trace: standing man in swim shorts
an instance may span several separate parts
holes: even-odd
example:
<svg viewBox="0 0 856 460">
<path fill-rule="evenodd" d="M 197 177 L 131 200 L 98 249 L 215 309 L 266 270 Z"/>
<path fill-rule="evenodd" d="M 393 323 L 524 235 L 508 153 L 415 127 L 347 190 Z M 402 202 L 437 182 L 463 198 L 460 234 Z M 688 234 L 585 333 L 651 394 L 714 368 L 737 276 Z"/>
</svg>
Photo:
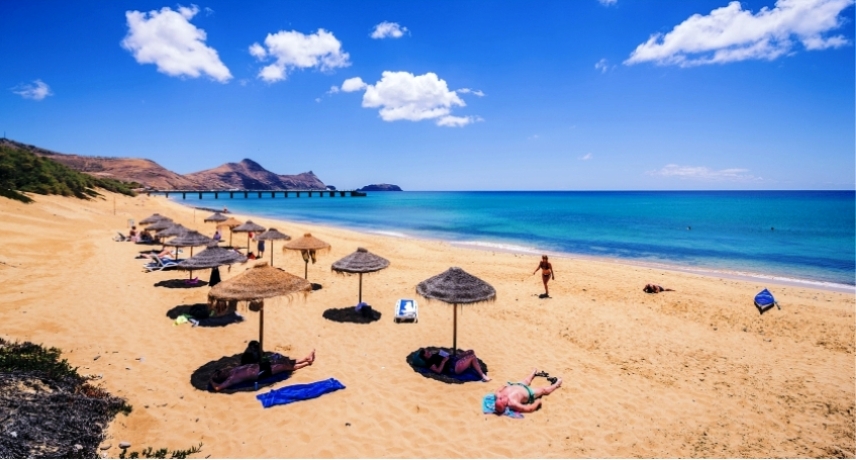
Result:
<svg viewBox="0 0 856 460">
<path fill-rule="evenodd" d="M 551 278 L 555 281 L 555 277 L 551 263 L 548 260 L 548 256 L 543 254 L 542 259 L 533 274 L 539 269 L 543 270 L 542 271 L 542 281 L 545 288 L 545 293 L 541 298 L 550 298 L 549 294 L 548 283 Z"/>
<path fill-rule="evenodd" d="M 534 368 L 532 374 L 521 382 L 514 383 L 510 382 L 495 392 L 495 400 L 494 413 L 501 415 L 508 409 L 520 413 L 532 412 L 540 408 L 542 403 L 541 397 L 548 395 L 560 387 L 562 383 L 562 379 L 558 378 L 555 383 L 547 387 L 536 388 L 532 388 L 531 384 L 537 372 Z"/>
</svg>

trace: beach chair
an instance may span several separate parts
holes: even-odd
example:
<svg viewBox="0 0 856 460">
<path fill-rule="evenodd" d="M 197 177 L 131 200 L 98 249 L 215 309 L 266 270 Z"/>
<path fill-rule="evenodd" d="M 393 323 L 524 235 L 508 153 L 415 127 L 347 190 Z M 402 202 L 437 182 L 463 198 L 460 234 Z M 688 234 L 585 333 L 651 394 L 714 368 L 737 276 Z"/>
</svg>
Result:
<svg viewBox="0 0 856 460">
<path fill-rule="evenodd" d="M 174 267 L 178 265 L 178 263 L 170 259 L 166 258 L 162 259 L 156 255 L 152 255 L 152 261 L 144 266 L 147 272 L 158 271 Z"/>
<path fill-rule="evenodd" d="M 399 299 L 395 305 L 394 320 L 397 323 L 404 321 L 418 322 L 418 305 L 416 301 L 411 299 Z"/>
<path fill-rule="evenodd" d="M 117 231 L 117 235 L 113 237 L 113 240 L 117 242 L 125 242 L 130 241 L 130 238 Z"/>
</svg>

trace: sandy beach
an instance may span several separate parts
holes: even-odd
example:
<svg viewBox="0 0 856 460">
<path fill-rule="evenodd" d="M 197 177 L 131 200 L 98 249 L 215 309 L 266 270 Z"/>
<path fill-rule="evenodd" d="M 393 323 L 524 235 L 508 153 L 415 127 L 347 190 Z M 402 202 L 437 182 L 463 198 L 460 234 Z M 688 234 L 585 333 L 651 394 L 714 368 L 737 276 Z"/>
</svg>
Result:
<svg viewBox="0 0 856 460">
<path fill-rule="evenodd" d="M 315 348 L 318 361 L 275 387 L 336 377 L 347 388 L 312 400 L 263 409 L 253 392 L 227 395 L 198 391 L 190 385 L 190 374 L 206 362 L 243 351 L 247 341 L 258 338 L 258 314 L 239 306 L 247 321 L 218 329 L 175 325 L 165 313 L 176 306 L 205 302 L 209 288 L 172 289 L 155 284 L 188 276 L 180 271 L 143 273 L 137 255 L 148 247 L 111 240 L 118 230 L 127 233 L 129 219 L 139 220 L 157 212 L 211 236 L 215 225 L 202 223 L 207 214 L 158 197 L 109 195 L 92 201 L 38 195 L 30 206 L 0 197 L 0 336 L 58 347 L 81 374 L 103 375 L 97 383 L 134 406 L 131 415 L 118 415 L 108 430 L 106 454 L 117 457 L 121 440 L 138 449 L 148 446 L 181 449 L 204 443 L 202 457 L 767 457 L 853 457 L 856 450 L 855 300 L 853 294 L 766 282 L 731 279 L 591 259 L 551 258 L 557 276 L 550 286 L 552 299 L 542 299 L 537 256 L 463 248 L 441 242 L 407 239 L 253 217 L 253 221 L 295 237 L 310 232 L 333 246 L 309 267 L 309 280 L 324 287 L 304 297 L 272 299 L 265 303 L 265 348 L 298 359 Z M 458 347 L 474 350 L 488 366 L 493 382 L 450 385 L 422 377 L 405 362 L 406 355 L 424 345 L 452 346 L 452 306 L 418 297 L 414 285 L 455 265 L 495 286 L 497 301 L 463 307 L 458 313 Z M 481 414 L 481 398 L 506 382 L 524 378 L 534 367 L 564 378 L 563 387 L 544 399 L 544 408 L 520 420 Z M 363 277 L 363 298 L 384 315 L 372 324 L 342 324 L 323 319 L 322 311 L 356 304 L 358 277 L 333 274 L 330 264 L 362 247 L 391 261 L 389 269 Z M 393 304 L 401 297 L 419 301 L 419 323 L 393 323 Z M 274 265 L 301 276 L 305 267 L 298 253 L 282 253 L 280 242 L 274 242 Z M 782 308 L 759 315 L 751 300 L 765 286 L 773 290 Z M 654 295 L 641 292 L 647 282 L 676 290 Z M 226 280 L 242 272 L 249 264 L 221 271 Z M 245 235 L 235 235 L 235 246 L 247 243 Z"/>
</svg>

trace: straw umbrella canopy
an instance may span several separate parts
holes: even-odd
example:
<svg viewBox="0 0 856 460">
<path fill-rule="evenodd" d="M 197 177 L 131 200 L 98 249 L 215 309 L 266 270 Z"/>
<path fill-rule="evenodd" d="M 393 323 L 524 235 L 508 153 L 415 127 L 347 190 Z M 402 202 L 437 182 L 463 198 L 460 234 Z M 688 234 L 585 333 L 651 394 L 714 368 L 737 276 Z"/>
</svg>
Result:
<svg viewBox="0 0 856 460">
<path fill-rule="evenodd" d="M 283 251 L 290 250 L 301 251 L 301 254 L 305 263 L 305 278 L 308 279 L 308 264 L 310 257 L 315 264 L 315 251 L 325 251 L 331 248 L 330 244 L 312 236 L 311 233 L 306 233 L 301 237 L 284 244 Z"/>
<path fill-rule="evenodd" d="M 213 222 L 218 223 L 223 222 L 229 219 L 229 218 L 223 215 L 219 212 L 217 212 L 204 219 L 204 223 Z"/>
<path fill-rule="evenodd" d="M 291 240 L 291 237 L 278 231 L 276 228 L 271 228 L 266 231 L 260 235 L 255 238 L 258 240 L 268 241 L 281 240 Z M 270 263 L 273 267 L 273 256 L 274 252 L 273 247 L 271 242 L 270 255 L 271 253 L 271 261 Z"/>
<path fill-rule="evenodd" d="M 453 305 L 454 311 L 453 330 L 453 352 L 457 354 L 457 304 L 472 304 L 482 302 L 491 301 L 496 298 L 496 291 L 491 285 L 457 267 L 453 267 L 446 271 L 424 281 L 415 286 L 417 293 L 426 298 L 439 300 Z"/>
<path fill-rule="evenodd" d="M 158 231 L 165 230 L 175 224 L 171 219 L 167 218 L 162 218 L 162 219 L 149 226 L 144 229 L 150 231 Z"/>
<path fill-rule="evenodd" d="M 218 230 L 220 228 L 228 227 L 230 232 L 230 241 L 229 246 L 232 247 L 232 232 L 233 234 L 232 228 L 242 225 L 242 222 L 238 220 L 233 217 L 229 217 L 228 220 L 222 222 L 217 225 Z"/>
<path fill-rule="evenodd" d="M 145 225 L 154 223 L 167 217 L 163 216 L 159 215 L 161 214 L 155 213 L 154 214 L 144 219 L 139 222 L 140 225 Z"/>
<path fill-rule="evenodd" d="M 209 296 L 218 299 L 226 300 L 249 301 L 294 294 L 311 292 L 311 284 L 307 281 L 284 271 L 270 266 L 266 262 L 261 262 L 241 274 L 219 284 L 210 290 Z M 264 304 L 260 309 L 259 344 L 263 351 L 263 338 L 264 324 L 263 320 Z"/>
<path fill-rule="evenodd" d="M 247 252 L 249 255 L 250 249 L 250 240 L 249 233 L 251 232 L 260 233 L 265 231 L 265 228 L 259 225 L 254 223 L 249 219 L 247 222 L 231 229 L 232 232 L 242 232 L 247 233 Z"/>
<path fill-rule="evenodd" d="M 157 238 L 173 237 L 182 235 L 189 230 L 181 224 L 177 224 L 173 223 L 170 227 L 159 231 L 154 235 Z M 178 258 L 178 249 L 176 246 L 176 258 Z"/>
<path fill-rule="evenodd" d="M 358 302 L 362 303 L 362 275 L 365 273 L 377 272 L 388 267 L 391 263 L 386 259 L 369 252 L 364 248 L 360 247 L 353 253 L 337 261 L 332 264 L 332 270 L 341 273 L 355 273 L 359 274 L 359 298 Z"/>
<path fill-rule="evenodd" d="M 196 255 L 183 261 L 179 262 L 177 268 L 190 271 L 192 276 L 192 271 L 196 270 L 214 268 L 224 265 L 230 265 L 238 263 L 246 263 L 247 257 L 233 250 L 213 245 L 210 246 Z"/>
<path fill-rule="evenodd" d="M 198 246 L 207 246 L 216 241 L 194 230 L 189 230 L 164 244 L 169 246 L 184 247 L 190 247 L 191 254 L 190 255 L 192 258 L 193 247 Z"/>
</svg>

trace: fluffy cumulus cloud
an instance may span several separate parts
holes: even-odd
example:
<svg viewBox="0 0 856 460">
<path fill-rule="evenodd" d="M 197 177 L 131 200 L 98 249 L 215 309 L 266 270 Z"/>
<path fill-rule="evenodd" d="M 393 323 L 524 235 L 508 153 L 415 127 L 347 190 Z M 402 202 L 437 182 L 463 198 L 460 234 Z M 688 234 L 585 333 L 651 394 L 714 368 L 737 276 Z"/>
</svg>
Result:
<svg viewBox="0 0 856 460">
<path fill-rule="evenodd" d="M 396 38 L 400 38 L 409 30 L 405 27 L 403 27 L 396 23 L 384 21 L 376 25 L 370 37 L 374 39 Z"/>
<path fill-rule="evenodd" d="M 314 68 L 324 71 L 350 66 L 349 54 L 343 51 L 341 42 L 330 32 L 319 28 L 316 33 L 307 35 L 296 31 L 281 31 L 274 34 L 268 34 L 264 42 L 264 47 L 256 42 L 249 47 L 249 53 L 261 61 L 273 60 L 274 62 L 262 68 L 259 72 L 258 77 L 267 82 L 274 82 L 286 79 L 288 70 Z"/>
<path fill-rule="evenodd" d="M 748 169 L 735 168 L 715 170 L 706 167 L 696 166 L 682 166 L 675 164 L 669 164 L 659 170 L 649 171 L 648 174 L 653 176 L 674 177 L 687 180 L 714 181 L 745 182 L 749 182 L 762 181 L 762 178 L 748 174 Z"/>
<path fill-rule="evenodd" d="M 590 160 L 593 156 L 590 152 L 578 158 L 581 160 L 585 161 Z"/>
<path fill-rule="evenodd" d="M 748 10 L 744 10 L 739 2 L 734 1 L 705 15 L 696 14 L 678 25 L 669 33 L 652 35 L 646 42 L 639 45 L 624 63 L 628 65 L 646 62 L 652 62 L 662 65 L 677 65 L 682 67 L 757 59 L 773 60 L 783 55 L 793 52 L 798 41 L 807 50 L 818 50 L 844 46 L 850 43 L 843 35 L 827 35 L 832 31 L 841 27 L 845 20 L 839 14 L 853 4 L 853 0 L 778 0 L 773 8 L 763 8 L 755 14 Z"/>
<path fill-rule="evenodd" d="M 609 67 L 607 59 L 603 58 L 596 63 L 595 62 L 594 68 L 597 70 L 601 71 L 601 73 L 606 73 L 609 68 Z"/>
<path fill-rule="evenodd" d="M 230 71 L 220 60 L 217 51 L 205 45 L 206 33 L 189 22 L 200 10 L 195 5 L 190 7 L 178 7 L 176 12 L 168 7 L 146 13 L 138 11 L 126 11 L 128 33 L 121 43 L 122 47 L 130 51 L 139 64 L 155 64 L 160 72 L 173 76 L 187 76 L 195 78 L 205 74 L 217 81 L 225 83 L 232 78 Z"/>
<path fill-rule="evenodd" d="M 12 88 L 12 92 L 26 99 L 32 99 L 37 101 L 41 101 L 47 97 L 53 95 L 48 85 L 39 79 L 38 79 L 29 84 L 23 84 Z"/>
<path fill-rule="evenodd" d="M 418 76 L 408 72 L 401 72 L 384 71 L 381 79 L 373 85 L 366 84 L 359 76 L 346 80 L 341 87 L 342 92 L 364 91 L 362 106 L 366 108 L 380 108 L 379 113 L 382 119 L 389 122 L 401 120 L 417 121 L 433 119 L 438 126 L 451 127 L 462 127 L 477 121 L 482 121 L 479 117 L 450 115 L 454 106 L 462 107 L 466 105 L 456 91 L 449 90 L 446 82 L 431 72 Z"/>
</svg>

